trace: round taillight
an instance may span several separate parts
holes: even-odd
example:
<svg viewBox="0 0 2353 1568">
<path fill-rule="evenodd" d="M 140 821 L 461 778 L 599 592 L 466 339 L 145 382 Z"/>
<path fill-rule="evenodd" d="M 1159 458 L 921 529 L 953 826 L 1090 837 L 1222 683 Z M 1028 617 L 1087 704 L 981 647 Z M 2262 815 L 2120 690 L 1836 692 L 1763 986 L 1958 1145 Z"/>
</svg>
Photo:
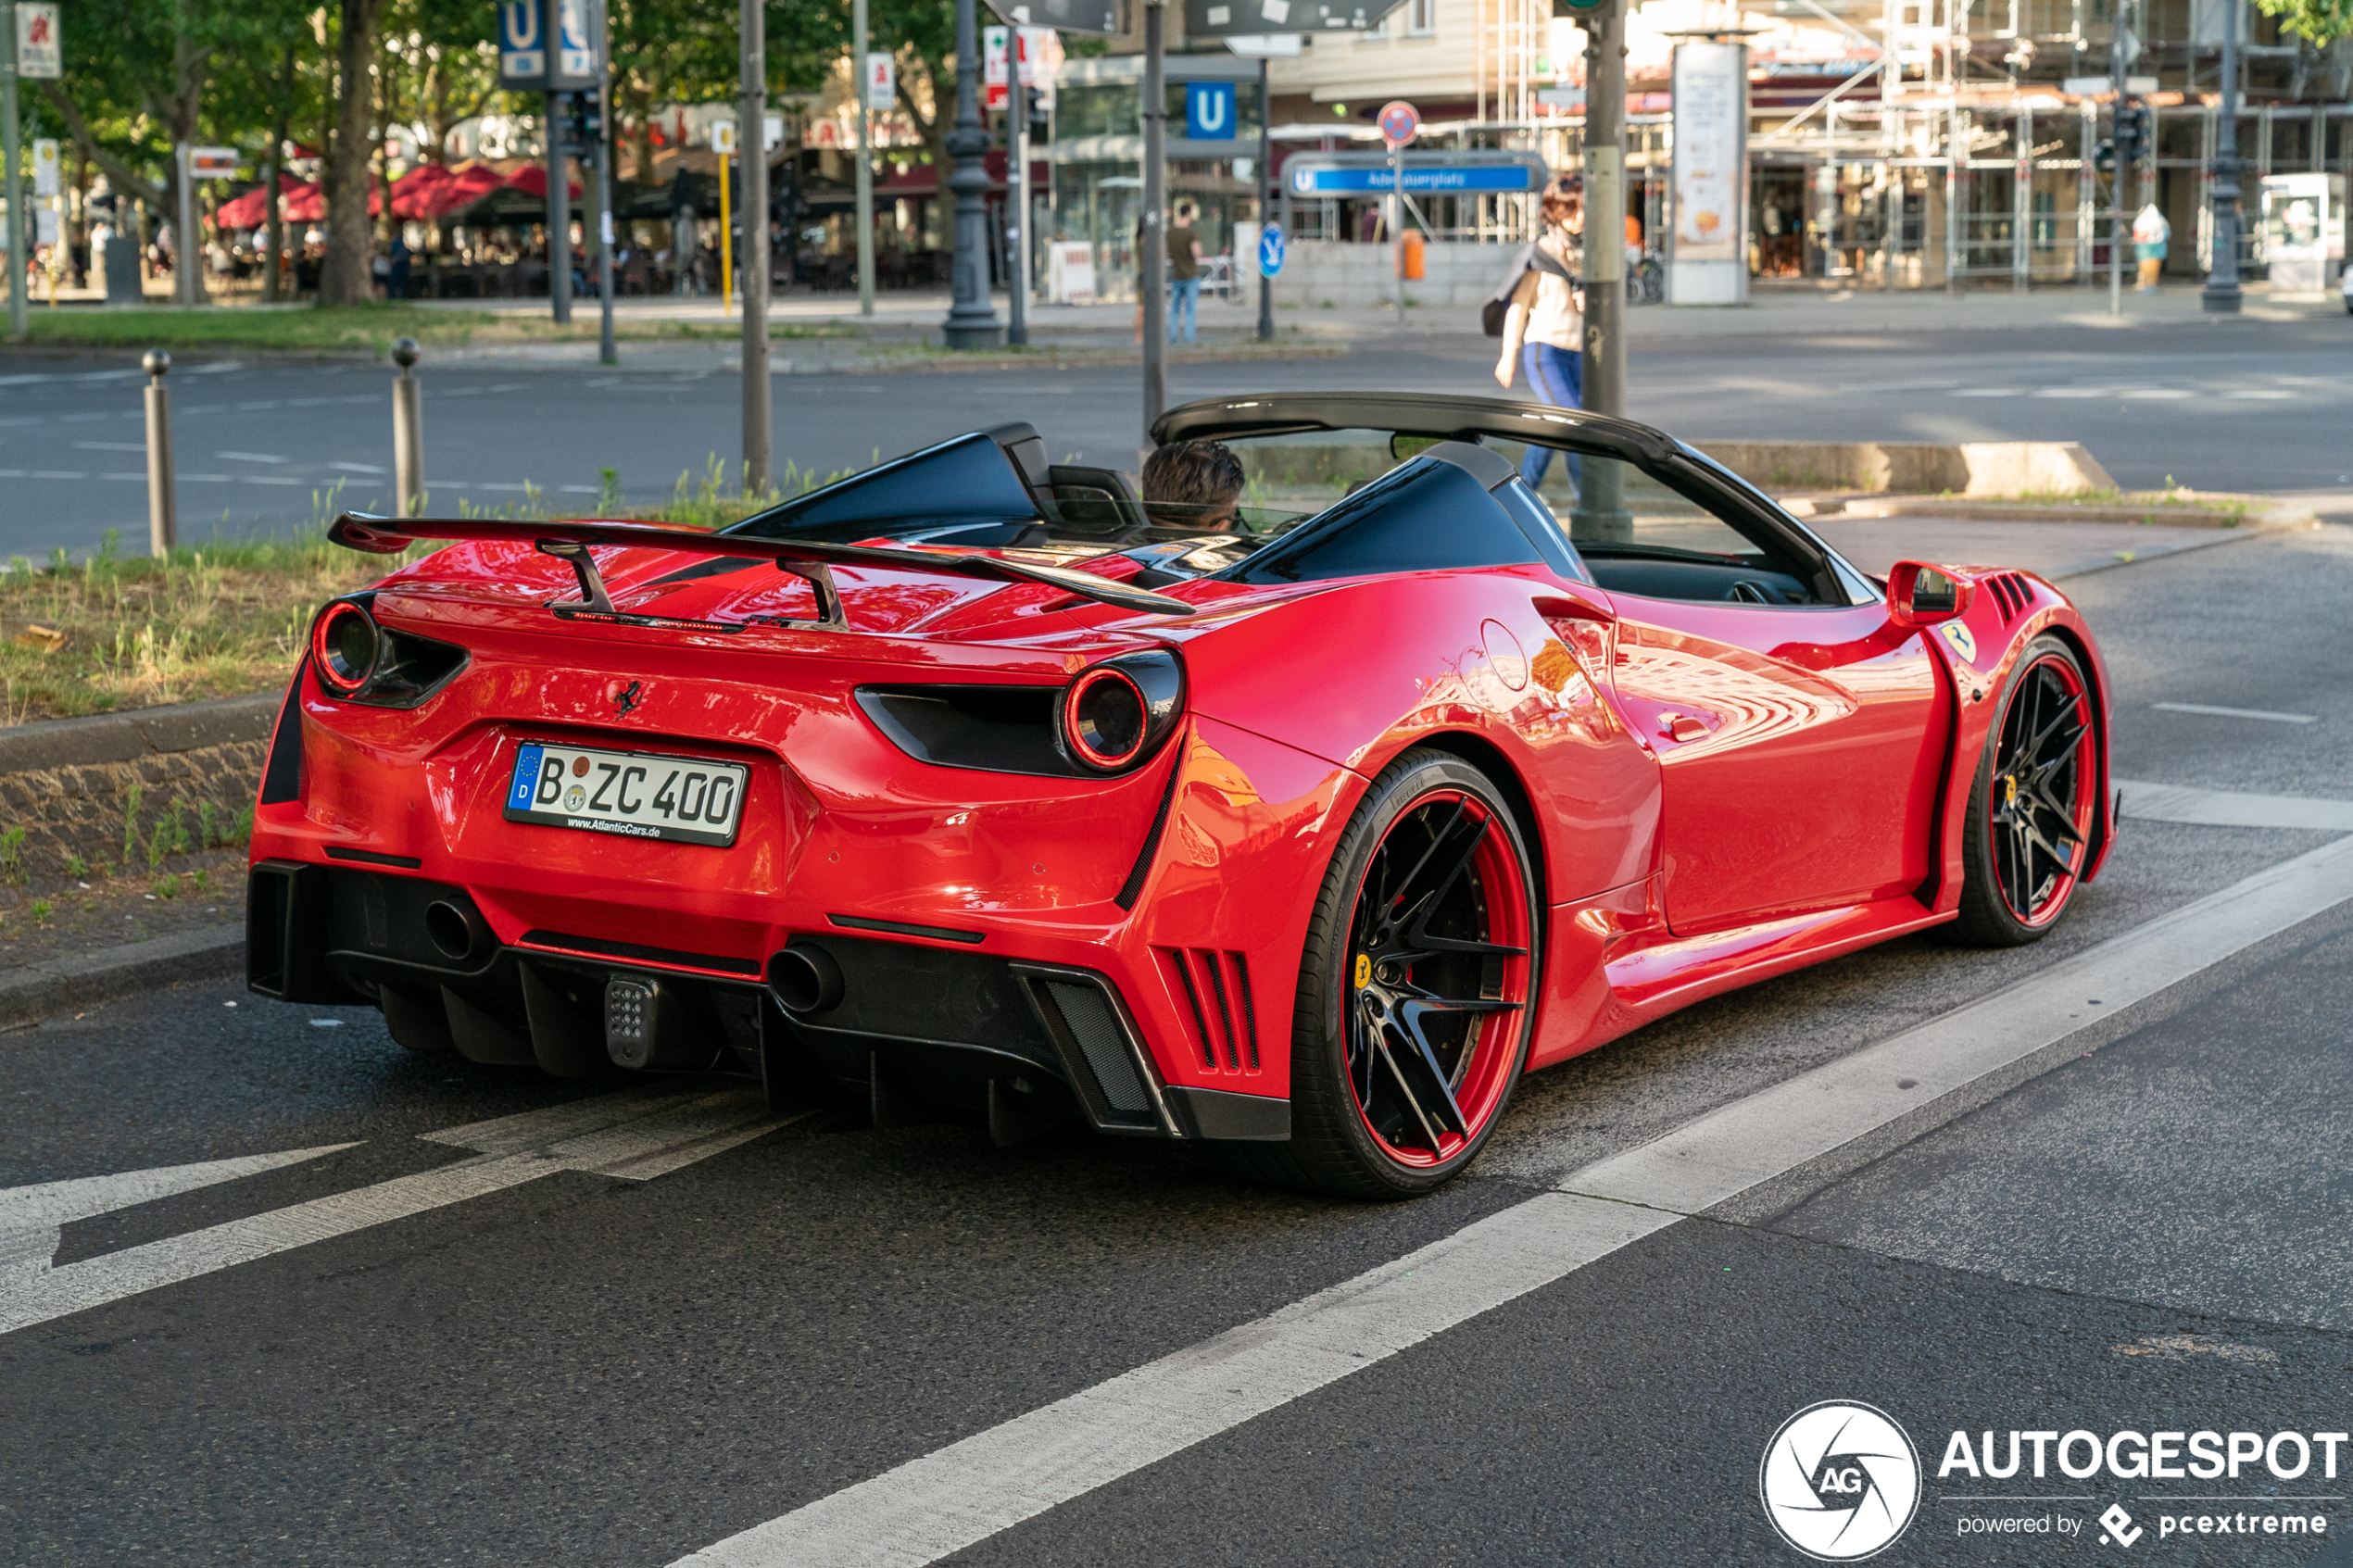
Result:
<svg viewBox="0 0 2353 1568">
<path fill-rule="evenodd" d="M 1135 680 L 1118 669 L 1101 666 L 1082 673 L 1071 687 L 1063 706 L 1063 737 L 1076 759 L 1090 767 L 1109 771 L 1134 762 L 1143 748 L 1148 732 L 1148 701 Z"/>
<path fill-rule="evenodd" d="M 373 674 L 382 643 L 378 628 L 365 608 L 356 603 L 341 602 L 331 606 L 315 624 L 312 640 L 313 658 L 322 682 L 333 691 L 348 696 L 363 688 Z"/>
</svg>

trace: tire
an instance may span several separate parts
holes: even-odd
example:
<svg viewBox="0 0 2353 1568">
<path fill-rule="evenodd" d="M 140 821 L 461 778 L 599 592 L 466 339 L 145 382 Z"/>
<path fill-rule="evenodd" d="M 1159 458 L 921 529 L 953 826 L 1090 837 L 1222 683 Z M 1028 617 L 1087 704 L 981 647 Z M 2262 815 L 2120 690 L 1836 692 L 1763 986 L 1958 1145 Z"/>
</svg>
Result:
<svg viewBox="0 0 2353 1568">
<path fill-rule="evenodd" d="M 1534 1024 L 1541 927 L 1528 849 L 1505 797 L 1479 770 L 1446 753 L 1416 748 L 1381 771 L 1341 834 L 1310 920 L 1299 977 L 1291 1054 L 1292 1135 L 1289 1143 L 1234 1146 L 1251 1170 L 1275 1181 L 1340 1196 L 1389 1200 L 1422 1196 L 1447 1183 L 1471 1163 L 1503 1116 L 1523 1069 Z"/>
<path fill-rule="evenodd" d="M 1976 947 L 2007 948 L 2039 940 L 2056 925 L 2070 901 L 2086 858 L 2101 786 L 2089 744 L 2094 740 L 2093 696 L 2083 668 L 2072 650 L 2057 637 L 2043 636 L 2029 644 L 2018 659 L 1972 784 L 1963 826 L 1964 883 L 1958 920 L 1945 929 L 1955 942 Z"/>
</svg>

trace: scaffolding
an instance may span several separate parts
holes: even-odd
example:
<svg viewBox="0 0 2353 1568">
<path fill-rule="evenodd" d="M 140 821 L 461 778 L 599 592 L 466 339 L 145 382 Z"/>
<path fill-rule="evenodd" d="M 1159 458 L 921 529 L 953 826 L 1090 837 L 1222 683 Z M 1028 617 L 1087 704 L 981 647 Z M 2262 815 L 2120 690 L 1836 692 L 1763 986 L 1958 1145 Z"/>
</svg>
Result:
<svg viewBox="0 0 2353 1568">
<path fill-rule="evenodd" d="M 2203 271 L 2209 257 L 2207 203 L 2218 122 L 2220 0 L 2142 0 L 2124 14 L 2132 74 L 2154 77 L 2152 152 L 2120 175 L 2099 165 L 2111 132 L 2111 97 L 2066 92 L 2069 76 L 2105 75 L 2117 18 L 2110 0 L 1778 0 L 1777 14 L 1811 13 L 1873 45 L 1878 61 L 1803 105 L 1764 107 L 1752 124 L 1752 172 L 1760 217 L 1751 270 L 1763 275 L 1884 287 L 2030 286 L 2105 280 L 2113 223 L 2155 205 L 2177 236 L 2166 266 L 2176 275 Z M 2261 177 L 2275 172 L 2342 172 L 2351 56 L 2343 43 L 2322 52 L 2278 31 L 2248 9 L 2239 142 L 2248 164 L 2247 204 L 2254 206 Z M 2262 275 L 2259 224 L 2244 224 L 2244 265 Z M 1782 230 L 1780 203 L 1796 192 L 1797 222 Z"/>
</svg>

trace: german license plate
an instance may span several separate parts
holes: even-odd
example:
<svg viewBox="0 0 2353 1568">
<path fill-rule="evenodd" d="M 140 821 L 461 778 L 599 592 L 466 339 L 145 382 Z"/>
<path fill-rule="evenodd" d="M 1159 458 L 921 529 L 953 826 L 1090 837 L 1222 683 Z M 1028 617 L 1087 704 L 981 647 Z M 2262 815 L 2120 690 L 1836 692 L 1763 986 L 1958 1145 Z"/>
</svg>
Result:
<svg viewBox="0 0 2353 1568">
<path fill-rule="evenodd" d="M 748 783 L 748 768 L 736 763 L 526 742 L 519 748 L 503 812 L 507 820 L 635 837 L 727 846 L 736 840 Z"/>
</svg>

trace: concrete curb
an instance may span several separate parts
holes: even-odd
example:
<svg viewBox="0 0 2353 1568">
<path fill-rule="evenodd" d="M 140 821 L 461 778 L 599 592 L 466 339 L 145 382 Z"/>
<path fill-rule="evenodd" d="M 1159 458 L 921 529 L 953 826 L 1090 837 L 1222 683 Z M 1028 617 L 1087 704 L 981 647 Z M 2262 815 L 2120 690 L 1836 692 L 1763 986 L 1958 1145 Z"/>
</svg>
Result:
<svg viewBox="0 0 2353 1568">
<path fill-rule="evenodd" d="M 22 1027 L 62 1012 L 146 994 L 175 984 L 231 978 L 243 973 L 245 933 L 242 923 L 219 925 L 15 968 L 0 972 L 0 1027 Z"/>
<path fill-rule="evenodd" d="M 282 691 L 125 710 L 72 719 L 43 720 L 0 730 L 0 773 L 134 761 L 147 756 L 184 752 L 233 742 L 268 739 L 283 695 Z"/>
<path fill-rule="evenodd" d="M 2048 579 L 2055 582 L 2221 546 L 2257 537 L 2317 528 L 2318 520 L 2306 517 L 2259 522 L 2235 528 L 2212 530 L 2209 536 L 2152 549 L 2119 552 L 2108 558 L 2080 564 L 2048 574 Z"/>
</svg>

